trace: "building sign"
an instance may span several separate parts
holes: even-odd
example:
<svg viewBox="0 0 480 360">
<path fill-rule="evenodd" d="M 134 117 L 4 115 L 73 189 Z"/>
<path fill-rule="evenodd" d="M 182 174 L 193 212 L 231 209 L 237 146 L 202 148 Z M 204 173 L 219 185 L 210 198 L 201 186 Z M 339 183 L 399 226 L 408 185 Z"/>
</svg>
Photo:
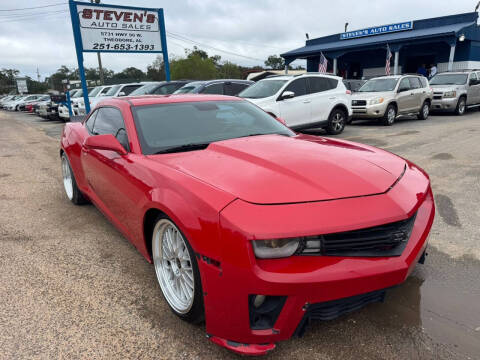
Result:
<svg viewBox="0 0 480 360">
<path fill-rule="evenodd" d="M 411 30 L 413 29 L 413 22 L 409 21 L 411 22 L 406 22 L 386 25 L 359 30 L 347 32 L 340 34 L 340 39 L 343 40 L 362 37 L 370 36 L 375 35 L 379 35 L 387 33 Z"/>
<path fill-rule="evenodd" d="M 161 52 L 162 50 L 158 11 L 151 11 L 143 9 L 126 9 L 121 7 L 90 5 L 82 5 L 78 4 L 77 9 L 79 18 L 80 32 L 83 47 L 83 51 L 108 52 L 112 51 L 133 52 Z"/>
<path fill-rule="evenodd" d="M 28 93 L 27 80 L 24 78 L 17 78 L 16 81 L 18 92 L 21 94 Z"/>
</svg>

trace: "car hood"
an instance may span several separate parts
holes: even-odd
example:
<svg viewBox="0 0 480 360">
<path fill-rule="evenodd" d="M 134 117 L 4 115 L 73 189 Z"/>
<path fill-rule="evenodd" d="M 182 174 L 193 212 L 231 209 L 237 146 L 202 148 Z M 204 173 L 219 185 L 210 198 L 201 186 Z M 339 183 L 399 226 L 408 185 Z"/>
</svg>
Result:
<svg viewBox="0 0 480 360">
<path fill-rule="evenodd" d="M 265 135 L 252 137 L 227 140 L 213 143 L 203 150 L 147 156 L 153 160 L 169 166 L 251 203 L 268 204 L 293 203 L 328 200 L 384 193 L 394 184 L 405 169 L 405 160 L 381 150 L 353 143 L 302 135 L 291 137 L 276 135 Z"/>
<path fill-rule="evenodd" d="M 255 99 L 257 98 L 243 98 L 246 100 L 260 107 L 263 105 L 271 104 L 276 98 L 275 96 L 271 96 L 269 97 L 261 98 Z"/>
<path fill-rule="evenodd" d="M 367 100 L 380 97 L 388 98 L 392 97 L 393 93 L 394 92 L 388 91 L 390 92 L 358 92 L 352 93 L 352 100 Z"/>
</svg>

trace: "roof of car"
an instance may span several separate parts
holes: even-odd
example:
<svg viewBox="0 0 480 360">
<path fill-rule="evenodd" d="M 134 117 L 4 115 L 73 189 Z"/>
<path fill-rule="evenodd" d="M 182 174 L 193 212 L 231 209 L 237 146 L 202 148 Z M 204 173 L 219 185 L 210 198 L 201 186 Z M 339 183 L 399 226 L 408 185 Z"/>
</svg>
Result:
<svg viewBox="0 0 480 360">
<path fill-rule="evenodd" d="M 117 98 L 111 98 L 103 100 L 102 103 L 112 103 L 116 102 L 125 101 L 129 102 L 132 106 L 138 106 L 160 104 L 188 102 L 222 101 L 243 101 L 243 99 L 231 96 L 203 94 L 188 94 L 166 95 L 150 95 L 132 96 L 128 96 Z"/>
</svg>

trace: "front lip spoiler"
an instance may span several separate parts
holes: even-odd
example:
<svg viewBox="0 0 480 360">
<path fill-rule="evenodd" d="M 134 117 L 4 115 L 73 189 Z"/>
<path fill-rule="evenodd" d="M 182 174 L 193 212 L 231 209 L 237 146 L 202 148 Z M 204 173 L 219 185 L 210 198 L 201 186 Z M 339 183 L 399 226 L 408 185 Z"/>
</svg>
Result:
<svg viewBox="0 0 480 360">
<path fill-rule="evenodd" d="M 262 356 L 275 349 L 275 343 L 259 344 L 248 344 L 240 343 L 228 340 L 215 336 L 211 336 L 207 335 L 210 341 L 220 346 L 225 348 L 238 354 L 252 356 Z"/>
</svg>

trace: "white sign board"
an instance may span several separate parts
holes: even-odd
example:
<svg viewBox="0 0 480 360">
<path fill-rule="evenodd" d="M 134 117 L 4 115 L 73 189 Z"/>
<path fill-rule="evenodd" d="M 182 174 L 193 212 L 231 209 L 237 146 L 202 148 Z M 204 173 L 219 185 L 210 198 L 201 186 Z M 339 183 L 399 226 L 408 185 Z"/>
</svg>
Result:
<svg viewBox="0 0 480 360">
<path fill-rule="evenodd" d="M 16 79 L 17 86 L 18 92 L 22 94 L 27 93 L 28 93 L 27 80 L 25 79 Z"/>
<path fill-rule="evenodd" d="M 100 6 L 79 5 L 77 6 L 80 23 L 80 33 L 84 51 L 116 52 L 114 51 L 129 52 L 162 52 L 162 47 L 161 42 L 158 12 L 138 9 L 130 9 Z"/>
</svg>

